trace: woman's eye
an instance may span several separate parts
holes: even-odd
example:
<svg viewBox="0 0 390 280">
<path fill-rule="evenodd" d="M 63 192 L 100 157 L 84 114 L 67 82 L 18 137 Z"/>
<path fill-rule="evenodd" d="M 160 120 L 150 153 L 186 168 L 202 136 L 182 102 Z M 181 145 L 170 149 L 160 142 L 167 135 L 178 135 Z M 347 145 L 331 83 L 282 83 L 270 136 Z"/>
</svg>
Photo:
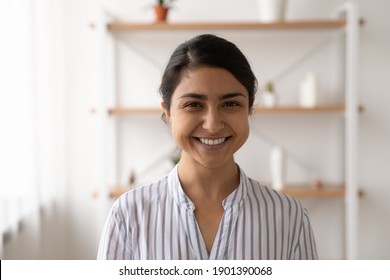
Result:
<svg viewBox="0 0 390 280">
<path fill-rule="evenodd" d="M 184 107 L 187 108 L 200 108 L 201 106 L 201 104 L 196 102 L 192 102 L 185 104 Z"/>
<path fill-rule="evenodd" d="M 227 101 L 229 102 L 225 102 L 224 105 L 226 107 L 235 107 L 240 106 L 240 104 L 236 102 L 232 101 Z"/>
</svg>

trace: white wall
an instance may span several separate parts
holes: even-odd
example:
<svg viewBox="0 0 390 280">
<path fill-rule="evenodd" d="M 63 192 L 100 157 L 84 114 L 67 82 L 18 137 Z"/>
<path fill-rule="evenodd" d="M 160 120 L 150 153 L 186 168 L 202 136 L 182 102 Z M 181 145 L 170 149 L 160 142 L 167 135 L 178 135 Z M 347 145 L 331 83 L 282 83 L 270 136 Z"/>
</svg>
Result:
<svg viewBox="0 0 390 280">
<path fill-rule="evenodd" d="M 153 19 L 152 12 L 148 7 L 154 1 L 132 0 L 108 0 L 104 1 L 84 0 L 80 1 L 64 1 L 66 100 L 68 119 L 68 190 L 69 204 L 66 210 L 69 223 L 65 238 L 66 258 L 83 259 L 95 259 L 101 229 L 102 213 L 107 211 L 90 195 L 100 187 L 100 156 L 98 118 L 89 112 L 91 108 L 97 105 L 100 84 L 99 73 L 100 42 L 97 30 L 88 28 L 89 21 L 94 21 L 101 7 L 107 8 L 111 14 L 120 19 L 149 22 Z M 387 108 L 390 103 L 390 82 L 386 76 L 390 69 L 390 25 L 388 21 L 389 2 L 385 0 L 355 1 L 360 4 L 361 15 L 367 22 L 361 30 L 360 80 L 359 84 L 360 100 L 366 110 L 360 117 L 359 150 L 359 183 L 366 194 L 360 202 L 360 238 L 359 259 L 389 259 L 390 207 L 390 190 L 387 175 L 389 168 L 390 112 Z M 325 181 L 338 182 L 343 180 L 342 131 L 342 119 L 335 117 L 314 116 L 309 119 L 305 116 L 292 116 L 287 119 L 282 116 L 259 116 L 252 116 L 253 133 L 246 146 L 237 154 L 237 160 L 250 176 L 263 181 L 269 180 L 268 159 L 269 146 L 257 137 L 258 132 L 265 133 L 286 147 L 291 153 L 318 171 L 319 176 Z M 120 72 L 118 83 L 121 101 L 127 105 L 134 104 L 145 106 L 158 102 L 157 89 L 162 68 L 173 48 L 180 42 L 196 34 L 196 32 L 154 33 L 143 34 L 136 32 L 130 35 L 121 35 L 118 46 L 118 68 Z M 323 40 L 327 33 L 314 32 L 294 34 L 282 32 L 261 34 L 241 31 L 219 33 L 238 44 L 247 55 L 252 64 L 261 85 L 268 79 L 273 77 Z M 169 149 L 173 144 L 167 131 L 157 115 L 120 119 L 119 126 L 122 130 L 119 145 L 124 149 L 120 159 L 120 181 L 126 182 L 129 170 L 133 168 L 140 172 L 162 153 L 160 148 Z M 342 67 L 340 63 L 340 40 L 336 38 L 286 76 L 277 85 L 282 103 L 291 104 L 297 101 L 299 83 L 308 70 L 314 70 L 319 74 L 323 101 L 330 102 L 338 100 L 343 86 Z M 342 199 L 319 200 L 303 200 L 310 213 L 317 240 L 320 257 L 324 259 L 344 259 L 344 205 Z M 256 0 L 237 1 L 229 0 L 201 1 L 177 0 L 170 21 L 206 21 L 257 20 Z M 341 0 L 324 1 L 289 0 L 286 19 L 313 18 L 328 18 L 337 6 L 345 2 Z M 301 181 L 309 177 L 309 173 L 294 161 L 289 161 L 289 181 Z M 165 161 L 162 167 L 146 175 L 141 181 L 158 176 L 169 168 Z M 312 145 L 307 145 L 307 139 L 311 140 Z"/>
</svg>

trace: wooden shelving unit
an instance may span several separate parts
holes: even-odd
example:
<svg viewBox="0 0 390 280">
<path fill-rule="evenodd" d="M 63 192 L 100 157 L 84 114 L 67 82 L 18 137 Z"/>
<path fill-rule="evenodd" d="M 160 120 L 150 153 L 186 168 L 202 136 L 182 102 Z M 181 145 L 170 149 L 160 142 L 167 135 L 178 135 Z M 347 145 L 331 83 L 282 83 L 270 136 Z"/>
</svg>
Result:
<svg viewBox="0 0 390 280">
<path fill-rule="evenodd" d="M 358 70 L 359 26 L 365 22 L 359 18 L 359 11 L 355 4 L 349 2 L 338 8 L 339 18 L 312 20 L 304 20 L 284 21 L 271 23 L 249 22 L 193 22 L 159 23 L 109 22 L 103 16 L 101 24 L 105 27 L 100 29 L 102 36 L 102 58 L 106 53 L 111 53 L 111 57 L 106 64 L 102 64 L 102 77 L 109 77 L 110 82 L 102 82 L 102 100 L 103 108 L 107 108 L 108 113 L 100 114 L 102 126 L 102 149 L 106 144 L 112 145 L 103 152 L 105 161 L 101 169 L 109 173 L 104 179 L 105 185 L 111 198 L 116 198 L 130 189 L 126 187 L 120 186 L 112 188 L 107 187 L 118 184 L 118 177 L 116 173 L 118 162 L 118 152 L 115 143 L 117 143 L 117 129 L 114 122 L 106 120 L 108 118 L 126 116 L 132 116 L 138 114 L 161 114 L 162 110 L 157 107 L 142 108 L 122 107 L 115 98 L 116 91 L 114 74 L 105 72 L 104 69 L 115 69 L 115 50 L 113 42 L 115 38 L 115 33 L 124 32 L 193 31 L 205 31 L 209 30 L 224 31 L 251 31 L 255 32 L 280 30 L 293 32 L 303 30 L 333 30 L 342 29 L 345 34 L 345 88 L 343 104 L 322 105 L 314 108 L 304 108 L 297 106 L 282 106 L 274 108 L 254 107 L 253 114 L 295 114 L 299 115 L 312 114 L 340 114 L 343 118 L 345 130 L 345 164 L 345 185 L 333 186 L 324 185 L 320 188 L 313 188 L 310 184 L 299 186 L 288 186 L 282 191 L 297 198 L 313 198 L 317 199 L 340 198 L 345 200 L 346 252 L 346 259 L 356 259 L 358 243 L 357 233 L 358 227 L 358 199 L 362 194 L 358 189 L 357 159 L 358 115 L 363 109 L 358 103 L 357 96 Z"/>
</svg>

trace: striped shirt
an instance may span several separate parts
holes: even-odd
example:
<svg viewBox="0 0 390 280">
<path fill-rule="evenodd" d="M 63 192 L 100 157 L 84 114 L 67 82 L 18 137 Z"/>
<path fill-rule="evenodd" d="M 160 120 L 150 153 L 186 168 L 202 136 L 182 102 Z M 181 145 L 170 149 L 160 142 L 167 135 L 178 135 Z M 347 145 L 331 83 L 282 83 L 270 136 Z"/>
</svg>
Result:
<svg viewBox="0 0 390 280">
<path fill-rule="evenodd" d="M 266 259 L 318 259 L 315 241 L 307 212 L 296 199 L 269 188 L 246 176 L 240 168 L 240 185 L 223 202 L 224 212 L 211 251 L 208 252 L 197 223 L 194 213 L 195 206 L 184 192 L 180 184 L 176 166 L 170 173 L 153 183 L 129 191 L 116 200 L 108 216 L 102 235 L 98 252 L 98 259 L 171 260 L 175 259 L 194 260 L 249 259 L 253 260 Z"/>
</svg>

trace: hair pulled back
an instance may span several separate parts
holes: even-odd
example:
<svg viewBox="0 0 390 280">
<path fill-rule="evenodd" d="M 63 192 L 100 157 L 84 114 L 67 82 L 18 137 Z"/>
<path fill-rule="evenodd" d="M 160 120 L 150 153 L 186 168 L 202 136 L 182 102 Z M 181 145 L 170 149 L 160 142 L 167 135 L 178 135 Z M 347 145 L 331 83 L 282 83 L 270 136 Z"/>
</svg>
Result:
<svg viewBox="0 0 390 280">
<path fill-rule="evenodd" d="M 250 66 L 248 61 L 244 55 L 235 44 L 217 36 L 209 34 L 203 34 L 195 37 L 179 45 L 173 52 L 165 69 L 163 74 L 159 91 L 167 110 L 170 111 L 171 99 L 174 92 L 186 71 L 194 70 L 200 67 L 215 67 L 224 69 L 230 72 L 246 89 L 249 95 L 249 112 L 252 108 L 257 87 L 257 80 Z"/>
</svg>

